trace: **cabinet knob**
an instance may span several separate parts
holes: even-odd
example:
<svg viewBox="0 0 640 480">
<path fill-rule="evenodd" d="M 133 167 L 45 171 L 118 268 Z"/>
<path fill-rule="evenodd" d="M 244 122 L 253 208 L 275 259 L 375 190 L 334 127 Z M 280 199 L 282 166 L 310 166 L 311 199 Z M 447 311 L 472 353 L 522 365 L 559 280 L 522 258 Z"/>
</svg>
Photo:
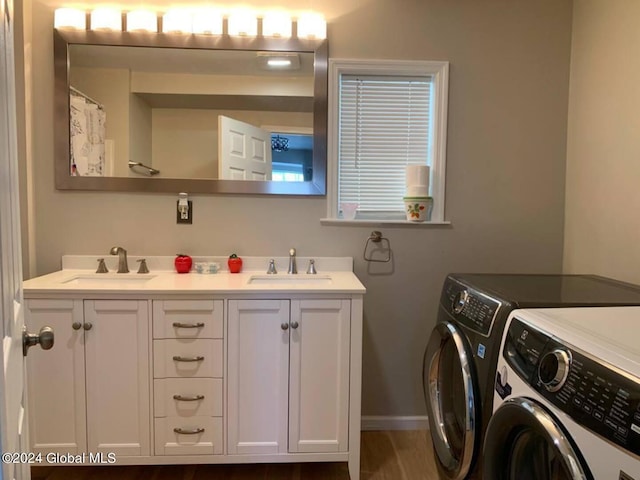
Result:
<svg viewBox="0 0 640 480">
<path fill-rule="evenodd" d="M 297 321 L 293 321 L 291 324 L 291 328 L 293 329 L 297 329 L 299 327 L 299 323 Z"/>
<path fill-rule="evenodd" d="M 93 325 L 92 324 L 91 322 L 85 322 L 83 325 L 84 330 L 86 331 L 91 330 Z"/>
<path fill-rule="evenodd" d="M 73 322 L 72 324 L 72 328 L 75 330 L 79 330 L 82 326 L 82 323 L 80 322 Z"/>
<path fill-rule="evenodd" d="M 288 323 L 287 323 L 282 323 L 281 325 L 281 329 L 286 331 L 287 329 L 288 331 L 289 325 Z"/>
</svg>

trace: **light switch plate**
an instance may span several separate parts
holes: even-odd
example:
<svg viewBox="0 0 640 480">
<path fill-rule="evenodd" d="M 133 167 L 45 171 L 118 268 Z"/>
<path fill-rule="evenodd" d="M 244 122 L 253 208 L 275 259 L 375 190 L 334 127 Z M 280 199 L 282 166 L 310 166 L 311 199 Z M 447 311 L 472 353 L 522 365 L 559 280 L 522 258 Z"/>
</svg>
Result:
<svg viewBox="0 0 640 480">
<path fill-rule="evenodd" d="M 185 219 L 181 217 L 181 213 L 178 207 L 178 201 L 176 204 L 176 216 L 177 224 L 192 224 L 193 214 L 193 210 L 192 201 L 188 200 L 188 215 L 186 219 Z"/>
</svg>

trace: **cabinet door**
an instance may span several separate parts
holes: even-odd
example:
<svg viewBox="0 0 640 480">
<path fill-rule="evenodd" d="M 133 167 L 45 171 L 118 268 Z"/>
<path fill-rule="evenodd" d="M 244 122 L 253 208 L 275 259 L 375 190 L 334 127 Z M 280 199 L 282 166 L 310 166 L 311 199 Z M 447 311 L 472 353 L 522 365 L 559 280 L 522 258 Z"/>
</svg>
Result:
<svg viewBox="0 0 640 480">
<path fill-rule="evenodd" d="M 77 454 L 87 451 L 86 433 L 85 386 L 84 331 L 80 328 L 76 329 L 72 327 L 75 321 L 78 328 L 83 324 L 82 300 L 63 300 L 33 299 L 26 301 L 25 321 L 29 331 L 38 332 L 43 325 L 50 325 L 55 330 L 55 345 L 50 351 L 44 351 L 38 348 L 31 349 L 27 358 L 28 380 L 27 390 L 31 451 L 44 454 L 49 452 Z"/>
<path fill-rule="evenodd" d="M 88 448 L 92 452 L 113 452 L 117 455 L 128 455 L 137 456 L 150 454 L 150 375 L 148 302 L 132 300 L 85 300 L 84 305 L 85 325 L 91 324 L 91 328 L 85 331 Z"/>
<path fill-rule="evenodd" d="M 292 301 L 291 310 L 290 380 L 289 452 L 343 452 L 348 450 L 348 428 L 350 345 L 350 300 L 303 300 Z"/>
<path fill-rule="evenodd" d="M 228 453 L 233 454 L 253 453 L 260 454 L 287 453 L 289 330 L 289 300 L 229 300 L 228 337 Z"/>
</svg>

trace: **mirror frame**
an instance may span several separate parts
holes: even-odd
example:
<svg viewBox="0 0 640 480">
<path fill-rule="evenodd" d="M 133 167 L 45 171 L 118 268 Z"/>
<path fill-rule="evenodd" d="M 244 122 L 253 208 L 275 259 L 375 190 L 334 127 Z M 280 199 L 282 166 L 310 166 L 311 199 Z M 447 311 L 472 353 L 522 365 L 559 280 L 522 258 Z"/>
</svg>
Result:
<svg viewBox="0 0 640 480">
<path fill-rule="evenodd" d="M 191 193 L 234 194 L 326 195 L 327 165 L 327 116 L 328 78 L 327 74 L 328 40 L 284 39 L 257 37 L 231 37 L 227 35 L 189 35 L 154 33 L 62 30 L 54 29 L 54 143 L 55 185 L 57 190 L 80 190 Z M 313 180 L 305 182 L 252 181 L 238 180 L 157 178 L 141 177 L 85 177 L 71 176 L 69 164 L 70 153 L 69 48 L 70 44 L 82 44 L 197 49 L 230 50 L 291 51 L 314 52 L 313 147 Z"/>
</svg>

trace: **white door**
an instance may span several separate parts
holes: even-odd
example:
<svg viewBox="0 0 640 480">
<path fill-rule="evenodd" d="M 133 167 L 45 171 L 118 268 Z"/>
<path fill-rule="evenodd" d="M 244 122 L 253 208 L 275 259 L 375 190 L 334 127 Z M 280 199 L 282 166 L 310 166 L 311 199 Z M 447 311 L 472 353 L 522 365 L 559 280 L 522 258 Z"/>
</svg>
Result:
<svg viewBox="0 0 640 480">
<path fill-rule="evenodd" d="M 102 452 L 105 457 L 112 452 L 119 456 L 150 456 L 150 411 L 149 330 L 148 302 L 135 300 L 85 300 L 84 305 L 84 321 L 87 412 L 87 444 L 89 452 Z"/>
<path fill-rule="evenodd" d="M 271 137 L 270 133 L 253 125 L 220 115 L 218 119 L 218 161 L 219 179 L 236 180 L 271 180 L 272 170 Z"/>
<path fill-rule="evenodd" d="M 287 452 L 288 396 L 289 368 L 289 300 L 229 300 L 228 327 L 228 454 L 274 454 Z"/>
<path fill-rule="evenodd" d="M 0 203 L 0 331 L 2 335 L 2 342 L 0 346 L 0 362 L 2 366 L 0 381 L 0 450 L 4 453 L 18 453 L 27 451 L 26 415 L 24 407 L 25 375 L 25 365 L 22 349 L 22 342 L 24 322 L 22 307 L 22 280 L 18 191 L 17 135 L 16 130 L 13 42 L 13 4 L 11 0 L 2 0 L 0 4 Z M 30 478 L 28 465 L 17 463 L 7 463 L 3 461 L 0 476 L 6 480 Z"/>
<path fill-rule="evenodd" d="M 290 365 L 289 452 L 344 452 L 348 451 L 350 344 L 350 300 L 326 300 L 293 300 L 291 306 Z"/>
<path fill-rule="evenodd" d="M 45 455 L 50 452 L 76 455 L 87 452 L 86 433 L 86 399 L 83 315 L 83 300 L 63 299 L 27 299 L 24 308 L 25 322 L 30 331 L 37 331 L 49 324 L 56 332 L 56 347 L 49 351 L 30 351 L 27 360 L 27 380 L 29 423 L 29 437 L 31 451 Z"/>
</svg>

